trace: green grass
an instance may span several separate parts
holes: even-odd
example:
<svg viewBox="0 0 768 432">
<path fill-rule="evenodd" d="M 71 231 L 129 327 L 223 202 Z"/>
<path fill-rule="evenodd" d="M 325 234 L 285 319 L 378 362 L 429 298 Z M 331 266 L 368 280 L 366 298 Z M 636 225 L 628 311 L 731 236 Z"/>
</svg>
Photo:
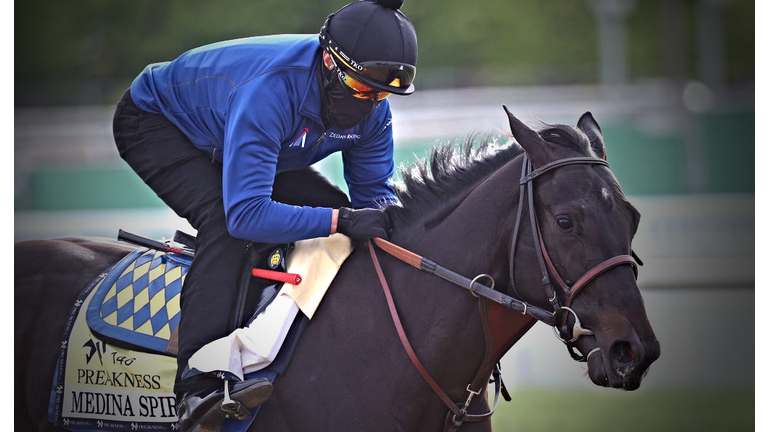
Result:
<svg viewBox="0 0 768 432">
<path fill-rule="evenodd" d="M 502 400 L 492 420 L 494 431 L 536 432 L 543 431 L 592 432 L 682 432 L 686 431 L 707 432 L 713 431 L 732 432 L 755 431 L 755 394 L 753 389 L 741 390 L 700 389 L 690 390 L 639 390 L 635 392 L 625 392 L 605 389 L 606 391 L 521 389 L 512 393 L 512 402 Z"/>
</svg>

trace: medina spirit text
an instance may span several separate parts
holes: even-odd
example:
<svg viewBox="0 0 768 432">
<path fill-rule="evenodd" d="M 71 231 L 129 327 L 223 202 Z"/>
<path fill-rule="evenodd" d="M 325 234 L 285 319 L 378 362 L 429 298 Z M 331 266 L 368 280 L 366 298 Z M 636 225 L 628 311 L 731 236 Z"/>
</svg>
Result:
<svg viewBox="0 0 768 432">
<path fill-rule="evenodd" d="M 175 396 L 138 396 L 137 414 L 134 408 L 135 404 L 130 395 L 87 392 L 73 392 L 71 412 L 73 413 L 128 417 L 155 418 L 173 418 L 177 417 Z"/>
</svg>

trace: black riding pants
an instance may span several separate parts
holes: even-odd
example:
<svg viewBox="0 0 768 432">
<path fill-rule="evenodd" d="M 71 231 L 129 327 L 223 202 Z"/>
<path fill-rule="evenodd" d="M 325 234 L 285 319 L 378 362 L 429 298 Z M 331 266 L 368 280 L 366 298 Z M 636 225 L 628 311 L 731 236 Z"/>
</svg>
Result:
<svg viewBox="0 0 768 432">
<path fill-rule="evenodd" d="M 129 90 L 117 104 L 113 127 L 115 139 L 120 155 L 153 191 L 177 214 L 187 220 L 197 230 L 195 247 L 196 255 L 186 277 L 181 296 L 182 313 L 179 328 L 178 370 L 175 392 L 180 392 L 221 386 L 221 380 L 205 376 L 199 376 L 181 381 L 179 377 L 191 355 L 204 345 L 233 331 L 231 314 L 236 306 L 238 277 L 247 241 L 230 236 L 226 226 L 222 195 L 222 165 L 195 147 L 185 135 L 164 116 L 141 111 L 131 100 Z M 272 199 L 286 204 L 332 207 L 351 206 L 345 193 L 312 168 L 278 174 L 275 179 Z"/>
</svg>

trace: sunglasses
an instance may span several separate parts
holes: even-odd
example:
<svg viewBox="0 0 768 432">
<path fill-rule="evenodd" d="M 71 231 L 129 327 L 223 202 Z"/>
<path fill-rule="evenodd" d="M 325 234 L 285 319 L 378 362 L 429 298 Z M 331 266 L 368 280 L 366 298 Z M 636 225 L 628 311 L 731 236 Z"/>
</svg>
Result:
<svg viewBox="0 0 768 432">
<path fill-rule="evenodd" d="M 343 71 L 337 64 L 333 53 L 330 53 L 329 55 L 333 64 L 338 77 L 345 88 L 345 89 L 351 93 L 353 97 L 360 99 L 367 99 L 376 101 L 380 101 L 390 96 L 390 92 L 381 91 L 373 88 L 363 83 L 354 77 L 353 77 L 351 73 Z"/>
</svg>

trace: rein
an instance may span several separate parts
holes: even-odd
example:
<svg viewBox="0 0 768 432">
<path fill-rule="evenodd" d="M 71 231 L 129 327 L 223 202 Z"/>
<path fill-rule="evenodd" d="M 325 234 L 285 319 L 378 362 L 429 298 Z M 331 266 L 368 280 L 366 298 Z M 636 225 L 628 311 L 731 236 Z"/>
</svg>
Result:
<svg viewBox="0 0 768 432">
<path fill-rule="evenodd" d="M 380 238 L 374 238 L 373 242 L 380 248 L 389 254 L 410 265 L 420 270 L 437 276 L 456 285 L 469 290 L 471 294 L 477 298 L 484 298 L 512 310 L 532 317 L 551 326 L 557 325 L 555 314 L 495 290 L 494 287 L 495 283 L 490 275 L 482 274 L 470 279 L 443 267 L 432 261 L 385 240 Z M 489 287 L 478 281 L 485 278 L 491 280 L 493 286 Z"/>
<path fill-rule="evenodd" d="M 557 337 L 565 343 L 572 357 L 578 361 L 586 361 L 589 355 L 599 350 L 599 346 L 586 356 L 575 353 L 573 344 L 581 335 L 593 335 L 593 331 L 581 327 L 579 318 L 570 306 L 574 298 L 589 282 L 610 269 L 623 264 L 631 265 L 637 278 L 637 262 L 633 259 L 634 251 L 629 255 L 620 255 L 607 259 L 587 272 L 569 287 L 557 271 L 546 249 L 536 215 L 533 196 L 533 180 L 551 170 L 567 165 L 580 164 L 609 166 L 605 160 L 593 157 L 580 157 L 559 159 L 534 170 L 530 161 L 525 154 L 520 181 L 520 197 L 512 241 L 510 264 L 510 272 L 513 276 L 511 283 L 514 292 L 518 292 L 514 285 L 514 258 L 527 190 L 530 222 L 543 285 L 554 311 L 550 312 L 495 290 L 495 281 L 489 274 L 482 274 L 470 279 L 445 268 L 430 260 L 380 238 L 375 238 L 368 241 L 369 252 L 385 295 L 391 316 L 400 340 L 412 363 L 422 377 L 451 412 L 446 420 L 446 430 L 455 431 L 466 421 L 477 422 L 489 419 L 497 407 L 503 386 L 498 365 L 492 372 L 495 385 L 495 399 L 493 408 L 486 414 L 468 414 L 467 409 L 475 396 L 480 394 L 482 387 L 477 390 L 472 389 L 485 365 L 481 365 L 473 381 L 467 387 L 468 396 L 463 404 L 455 404 L 429 373 L 418 358 L 405 333 L 389 287 L 378 260 L 373 243 L 392 256 L 420 270 L 434 275 L 468 290 L 474 297 L 488 300 L 552 326 Z M 550 273 L 565 294 L 565 305 L 561 304 L 550 280 Z M 574 324 L 571 330 L 572 337 L 568 336 L 569 331 L 565 311 L 574 315 Z M 479 283 L 483 278 L 491 281 L 491 287 Z"/>
</svg>

